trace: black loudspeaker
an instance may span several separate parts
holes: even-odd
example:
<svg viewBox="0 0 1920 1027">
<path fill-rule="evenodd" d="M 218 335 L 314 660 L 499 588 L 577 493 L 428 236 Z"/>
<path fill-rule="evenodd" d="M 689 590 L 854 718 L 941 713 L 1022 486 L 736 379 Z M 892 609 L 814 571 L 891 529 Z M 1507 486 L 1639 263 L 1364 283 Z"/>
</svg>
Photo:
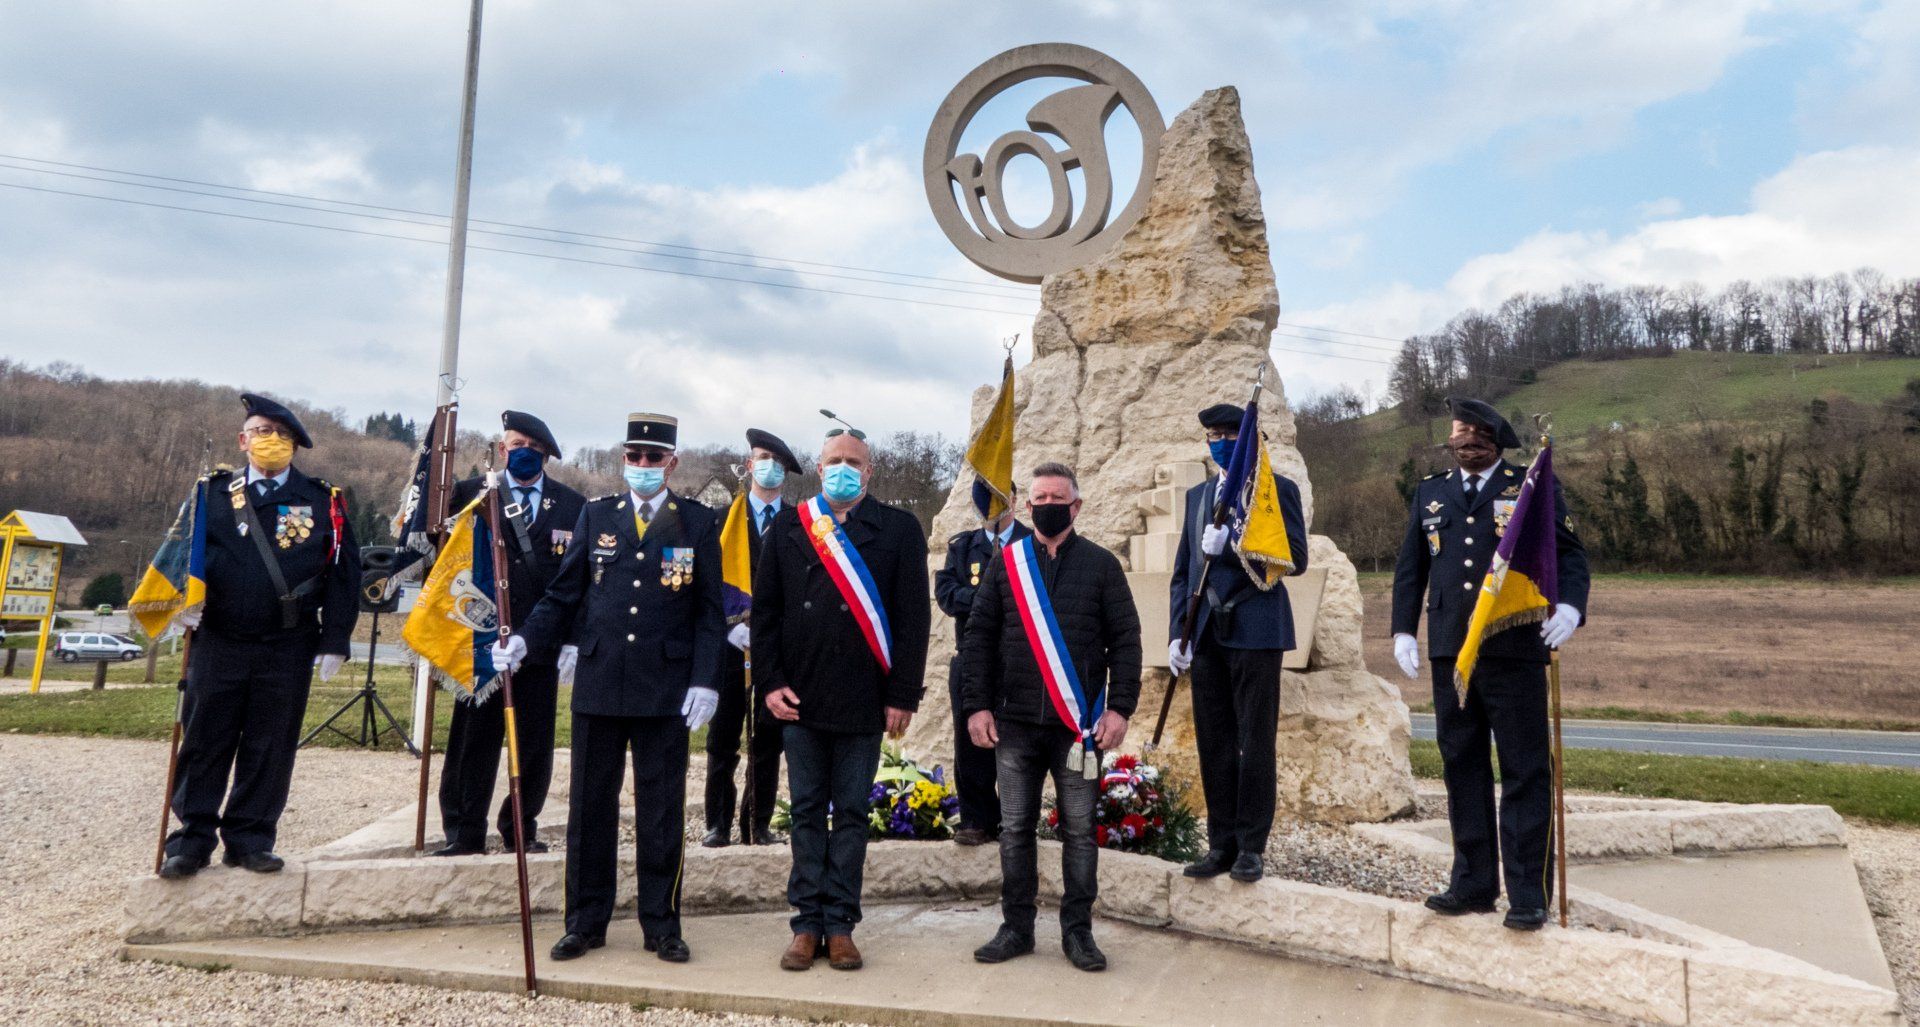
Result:
<svg viewBox="0 0 1920 1027">
<path fill-rule="evenodd" d="M 385 595 L 386 587 L 396 561 L 396 548 L 389 546 L 367 546 L 360 549 L 362 576 L 359 605 L 361 612 L 391 613 L 397 611 L 400 592 L 396 589 L 391 597 Z"/>
</svg>

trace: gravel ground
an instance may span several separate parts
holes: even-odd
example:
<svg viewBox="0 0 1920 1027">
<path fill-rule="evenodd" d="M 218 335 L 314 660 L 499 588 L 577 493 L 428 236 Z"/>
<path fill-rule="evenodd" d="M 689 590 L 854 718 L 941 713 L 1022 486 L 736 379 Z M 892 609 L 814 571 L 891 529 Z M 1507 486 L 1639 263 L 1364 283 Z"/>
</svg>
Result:
<svg viewBox="0 0 1920 1027">
<path fill-rule="evenodd" d="M 238 972 L 212 973 L 118 959 L 123 880 L 150 869 L 166 749 L 162 743 L 0 735 L 0 939 L 0 1022 L 9 1025 L 303 1025 L 500 1025 L 533 1023 L 797 1027 L 809 1021 L 653 1009 L 641 1013 L 625 1006 L 442 990 L 402 985 L 298 979 Z M 415 780 L 412 759 L 400 755 L 321 749 L 301 753 L 281 834 L 280 851 L 291 853 L 337 838 L 411 799 Z"/>
<path fill-rule="evenodd" d="M 1406 855 L 1360 837 L 1340 827 L 1282 819 L 1276 822 L 1264 862 L 1270 874 L 1291 880 L 1370 893 L 1398 899 L 1418 901 L 1446 886 L 1445 875 Z"/>
<path fill-rule="evenodd" d="M 1893 975 L 1909 1024 L 1920 1024 L 1920 830 L 1873 826 L 1849 821 L 1849 845 Z"/>
</svg>

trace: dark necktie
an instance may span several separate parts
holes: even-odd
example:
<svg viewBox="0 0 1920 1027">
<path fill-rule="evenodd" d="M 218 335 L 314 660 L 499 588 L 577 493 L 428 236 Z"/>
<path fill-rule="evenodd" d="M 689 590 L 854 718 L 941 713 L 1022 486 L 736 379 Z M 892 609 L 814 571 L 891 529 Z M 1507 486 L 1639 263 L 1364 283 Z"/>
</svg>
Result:
<svg viewBox="0 0 1920 1027">
<path fill-rule="evenodd" d="M 763 507 L 761 511 L 758 527 L 758 534 L 764 536 L 770 525 L 775 513 L 774 509 L 770 504 Z"/>
<path fill-rule="evenodd" d="M 528 486 L 515 486 L 515 491 L 518 495 L 518 504 L 521 508 L 519 518 L 523 525 L 530 525 L 533 520 L 532 496 L 534 489 Z"/>
<path fill-rule="evenodd" d="M 1464 492 L 1467 505 L 1471 508 L 1475 501 L 1479 485 L 1479 479 L 1477 475 L 1468 474 L 1464 482 Z"/>
<path fill-rule="evenodd" d="M 652 513 L 652 508 L 650 504 L 642 502 L 638 507 L 638 514 L 643 524 L 650 524 Z"/>
<path fill-rule="evenodd" d="M 261 479 L 259 482 L 259 494 L 262 499 L 269 499 L 273 497 L 278 490 L 278 483 L 271 479 Z"/>
</svg>

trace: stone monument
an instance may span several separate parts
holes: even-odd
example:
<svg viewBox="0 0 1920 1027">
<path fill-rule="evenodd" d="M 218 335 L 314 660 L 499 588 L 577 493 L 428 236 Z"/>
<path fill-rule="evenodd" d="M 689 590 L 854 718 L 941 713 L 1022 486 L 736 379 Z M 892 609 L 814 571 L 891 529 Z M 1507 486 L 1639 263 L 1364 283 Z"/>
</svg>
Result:
<svg viewBox="0 0 1920 1027">
<path fill-rule="evenodd" d="M 1171 554 L 1164 536 L 1179 532 L 1179 509 L 1155 509 L 1155 491 L 1197 482 L 1204 450 L 1195 413 L 1213 402 L 1245 403 L 1256 369 L 1267 369 L 1260 413 L 1275 469 L 1299 485 L 1310 526 L 1313 494 L 1268 345 L 1280 310 L 1262 210 L 1236 89 L 1210 90 L 1174 120 L 1162 137 L 1145 209 L 1112 246 L 1089 261 L 1043 278 L 1041 310 L 1032 327 L 1033 360 L 1016 374 L 1016 483 L 1041 461 L 1061 460 L 1078 470 L 1085 505 L 1077 528 L 1126 562 L 1146 627 L 1147 679 L 1126 747 L 1144 745 L 1168 682 L 1165 660 L 1166 567 L 1148 553 Z M 1340 822 L 1381 820 L 1411 809 L 1414 793 L 1408 761 L 1409 713 L 1396 687 L 1366 670 L 1361 651 L 1362 606 L 1354 567 L 1328 538 L 1311 538 L 1310 567 L 1325 570 L 1310 651 L 1296 655 L 1283 675 L 1278 745 L 1280 809 L 1295 816 Z M 951 620 L 935 616 L 925 698 L 908 740 L 911 750 L 945 761 L 951 757 L 951 715 L 945 686 L 955 648 Z M 970 499 L 971 475 L 963 473 L 933 525 L 936 570 L 950 534 L 980 525 Z M 1195 771 L 1189 701 L 1183 691 L 1175 700 L 1160 758 L 1178 770 Z M 993 394 L 985 385 L 973 395 L 972 424 L 977 428 Z"/>
</svg>

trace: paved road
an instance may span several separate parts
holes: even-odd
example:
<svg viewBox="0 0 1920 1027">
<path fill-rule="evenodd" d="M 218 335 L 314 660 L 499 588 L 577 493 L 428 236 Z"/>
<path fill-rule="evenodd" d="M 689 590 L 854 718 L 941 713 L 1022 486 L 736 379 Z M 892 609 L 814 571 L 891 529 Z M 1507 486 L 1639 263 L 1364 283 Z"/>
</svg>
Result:
<svg viewBox="0 0 1920 1027">
<path fill-rule="evenodd" d="M 1920 769 L 1920 733 L 1672 724 L 1567 719 L 1563 725 L 1563 738 L 1568 747 L 1697 756 L 1722 756 L 1774 760 L 1800 760 L 1829 763 L 1868 764 Z M 1414 737 L 1431 740 L 1435 735 L 1433 714 L 1413 714 Z"/>
</svg>

